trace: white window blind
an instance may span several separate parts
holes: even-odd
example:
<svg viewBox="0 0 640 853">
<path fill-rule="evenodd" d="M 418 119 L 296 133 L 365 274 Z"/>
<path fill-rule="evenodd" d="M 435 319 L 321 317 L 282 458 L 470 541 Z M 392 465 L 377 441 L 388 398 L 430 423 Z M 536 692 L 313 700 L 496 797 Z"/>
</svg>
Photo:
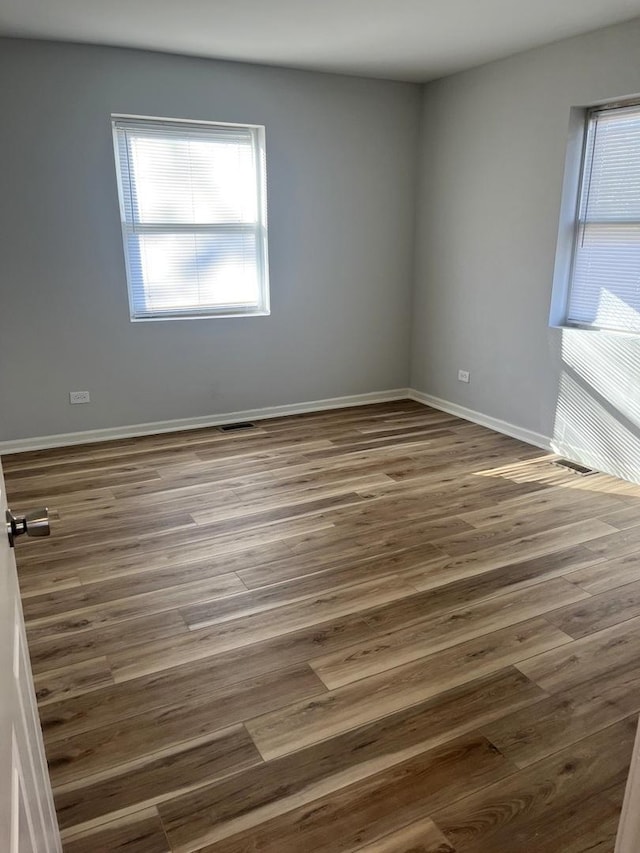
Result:
<svg viewBox="0 0 640 853">
<path fill-rule="evenodd" d="M 640 105 L 593 110 L 589 113 L 568 306 L 567 320 L 571 324 L 629 332 L 640 333 Z"/>
<path fill-rule="evenodd" d="M 124 247 L 132 319 L 170 318 L 268 313 L 266 199 L 263 131 L 261 127 L 114 118 L 113 125 Z"/>
</svg>

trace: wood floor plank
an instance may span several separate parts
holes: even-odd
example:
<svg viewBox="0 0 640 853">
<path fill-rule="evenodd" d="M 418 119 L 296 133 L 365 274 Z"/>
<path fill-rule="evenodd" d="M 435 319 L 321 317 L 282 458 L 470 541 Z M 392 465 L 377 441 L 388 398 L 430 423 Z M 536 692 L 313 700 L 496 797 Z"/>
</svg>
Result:
<svg viewBox="0 0 640 853">
<path fill-rule="evenodd" d="M 412 453 L 411 463 L 387 469 L 387 473 L 399 482 L 407 483 L 417 478 L 422 478 L 425 474 L 436 475 L 440 474 L 448 478 L 471 469 L 486 468 L 503 462 L 511 450 L 511 458 L 519 462 L 530 458 L 532 454 L 531 448 L 527 450 L 522 446 L 513 453 L 513 447 L 508 447 L 503 439 L 494 440 L 488 444 L 482 439 L 474 443 L 461 436 L 457 445 L 448 450 L 434 448 L 430 459 L 422 464 L 415 458 L 418 453 Z M 558 478 L 543 483 L 538 480 L 536 485 L 529 486 L 529 491 L 549 484 L 557 485 Z"/>
<path fill-rule="evenodd" d="M 620 512 L 627 514 L 629 509 L 618 496 L 609 494 L 593 495 L 587 492 L 574 492 L 571 497 L 572 502 L 568 503 L 566 490 L 562 488 L 552 488 L 521 495 L 502 502 L 497 506 L 480 509 L 462 514 L 462 518 L 475 528 L 495 525 L 502 522 L 508 525 L 512 520 L 530 517 L 539 513 L 546 513 L 550 510 L 555 510 L 560 518 L 565 518 L 568 511 L 573 515 L 576 508 L 583 507 L 577 514 L 579 518 L 586 507 L 591 515 L 608 512 L 607 519 Z M 612 526 L 618 526 L 612 521 L 604 520 Z"/>
<path fill-rule="evenodd" d="M 553 693 L 569 689 L 585 681 L 605 676 L 612 670 L 618 667 L 625 666 L 640 658 L 640 616 L 595 633 L 590 634 L 563 647 L 546 652 L 518 663 L 516 667 L 548 692 Z"/>
<path fill-rule="evenodd" d="M 361 423 L 358 427 L 359 432 L 363 434 L 377 434 L 400 428 L 404 429 L 429 425 L 439 425 L 446 424 L 455 427 L 459 427 L 459 420 L 454 416 L 441 412 L 425 410 L 417 414 L 404 413 L 389 417 L 385 417 L 377 423 L 373 418 L 367 423 Z"/>
<path fill-rule="evenodd" d="M 296 853 L 301 850 L 312 850 L 318 853 L 339 853 L 373 841 L 436 809 L 443 803 L 475 790 L 509 774 L 511 766 L 496 748 L 487 741 L 475 735 L 465 735 L 459 739 L 412 758 L 387 770 L 382 771 L 343 789 L 339 798 L 330 794 L 310 804 L 266 821 L 247 831 L 202 848 L 204 853 L 244 853 L 249 845 L 266 853 Z M 171 830 L 166 832 L 172 844 Z"/>
<path fill-rule="evenodd" d="M 358 853 L 455 853 L 454 849 L 443 834 L 430 818 L 423 818 L 395 831 L 381 839 L 357 848 Z"/>
<path fill-rule="evenodd" d="M 82 531 L 78 531 L 78 515 L 70 513 L 65 517 L 64 513 L 58 518 L 52 520 L 51 524 L 58 551 L 76 550 L 82 547 L 91 548 L 118 542 L 125 538 L 137 537 L 143 529 L 145 535 L 164 534 L 196 528 L 196 523 L 190 514 L 186 512 L 148 513 L 146 518 L 144 514 L 139 517 L 125 517 L 120 513 L 102 513 L 96 517 L 95 507 L 91 509 L 91 523 L 86 525 Z M 49 553 L 46 546 L 51 543 L 36 542 L 31 550 L 34 555 L 38 553 Z"/>
<path fill-rule="evenodd" d="M 336 554 L 326 555 L 324 560 L 320 560 L 313 556 L 288 555 L 277 560 L 254 561 L 254 565 L 249 568 L 245 566 L 237 569 L 237 574 L 249 589 L 257 589 L 267 586 L 293 581 L 301 577 L 333 571 L 337 573 L 344 571 L 362 571 L 368 567 L 372 577 L 378 577 L 412 568 L 418 568 L 435 559 L 441 562 L 444 558 L 429 541 L 418 545 L 399 547 L 381 555 L 356 550 L 346 556 L 338 550 Z"/>
<path fill-rule="evenodd" d="M 61 477 L 57 479 L 48 477 L 44 480 L 31 480 L 25 483 L 21 480 L 12 487 L 12 502 L 17 503 L 23 503 L 41 499 L 44 490 L 53 500 L 59 496 L 94 487 L 119 485 L 149 481 L 156 481 L 160 479 L 158 472 L 153 469 L 126 467 L 119 469 L 114 466 L 109 469 L 108 473 L 75 478 Z"/>
<path fill-rule="evenodd" d="M 194 511 L 194 497 L 191 493 L 183 494 L 171 487 L 156 495 L 125 499 L 121 499 L 121 507 L 144 505 L 147 510 L 160 509 L 166 505 L 168 495 L 176 508 L 184 508 L 190 511 L 199 524 L 208 524 L 214 522 L 235 521 L 245 516 L 254 516 L 252 523 L 270 522 L 268 513 L 286 515 L 294 507 L 298 508 L 292 515 L 300 514 L 305 515 L 326 511 L 333 506 L 357 504 L 376 496 L 374 490 L 381 485 L 393 483 L 392 479 L 372 466 L 372 471 L 347 476 L 341 471 L 336 471 L 332 477 L 317 477 L 276 478 L 274 470 L 270 469 L 271 479 L 259 486 L 253 478 L 247 483 L 220 483 L 212 494 L 211 488 L 198 495 L 197 509 Z"/>
<path fill-rule="evenodd" d="M 436 557 L 432 566 L 425 565 L 425 571 L 417 574 L 415 580 L 421 575 L 425 578 L 425 587 L 430 587 L 432 574 L 440 570 L 447 573 L 451 579 L 458 578 L 511 564 L 548 556 L 558 552 L 585 545 L 592 539 L 602 536 L 606 537 L 610 527 L 597 521 L 588 523 L 580 522 L 526 537 L 514 539 L 504 545 L 496 546 L 445 560 Z M 600 553 L 593 552 L 597 557 L 602 558 Z"/>
<path fill-rule="evenodd" d="M 313 701 L 293 704 L 280 711 L 265 714 L 247 721 L 247 728 L 264 758 L 269 759 L 287 753 L 369 722 L 374 719 L 420 702 L 429 697 L 568 641 L 567 635 L 553 628 L 540 618 L 475 639 L 452 648 L 347 685 L 317 697 Z"/>
<path fill-rule="evenodd" d="M 30 622 L 44 617 L 48 619 L 75 611 L 98 606 L 152 592 L 161 591 L 200 581 L 210 582 L 221 575 L 234 574 L 227 571 L 224 563 L 216 564 L 211 560 L 205 560 L 200 563 L 172 566 L 162 569 L 116 577 L 93 583 L 84 583 L 73 589 L 56 590 L 37 595 L 23 596 L 23 609 L 26 622 Z"/>
<path fill-rule="evenodd" d="M 595 595 L 587 600 L 561 609 L 549 615 L 549 620 L 561 629 L 576 639 L 601 630 L 640 615 L 640 580 L 612 590 Z"/>
<path fill-rule="evenodd" d="M 73 576 L 78 577 L 83 584 L 98 582 L 135 574 L 146 574 L 155 570 L 183 566 L 201 566 L 209 561 L 212 565 L 212 575 L 230 572 L 238 568 L 246 568 L 262 556 L 275 559 L 291 553 L 287 535 L 281 531 L 261 532 L 250 539 L 244 540 L 240 537 L 227 537 L 226 547 L 221 547 L 220 543 L 206 540 L 184 545 L 171 545 L 146 553 L 146 549 L 137 547 L 130 542 L 121 548 L 110 545 L 88 560 L 84 560 L 80 551 L 73 561 L 78 565 L 73 569 Z M 23 566 L 24 570 L 32 575 L 30 586 L 32 590 L 40 583 L 48 581 L 53 572 L 58 573 L 71 563 L 67 556 L 59 555 L 46 562 L 46 570 L 41 559 Z M 296 532 L 290 531 L 292 539 L 304 541 L 313 532 L 330 530 L 332 525 L 324 521 L 311 520 Z M 222 568 L 216 572 L 216 564 Z M 65 574 L 70 575 L 69 569 Z"/>
<path fill-rule="evenodd" d="M 595 564 L 591 566 L 587 565 L 580 569 L 566 575 L 568 581 L 576 584 L 593 595 L 631 583 L 640 580 L 640 553 L 633 553 Z"/>
<path fill-rule="evenodd" d="M 246 587 L 234 572 L 218 576 L 142 594 L 129 596 L 106 603 L 79 609 L 72 609 L 62 614 L 48 615 L 26 621 L 28 640 L 58 637 L 77 633 L 135 619 L 143 612 L 149 615 L 190 605 L 194 602 L 207 602 L 245 592 Z M 127 628 L 124 624 L 122 630 L 126 632 Z"/>
<path fill-rule="evenodd" d="M 390 496 L 385 495 L 360 501 L 351 500 L 348 504 L 329 509 L 323 514 L 337 526 L 349 526 L 359 531 L 364 529 L 385 527 L 392 523 L 395 515 L 396 523 L 401 519 L 403 523 L 415 521 L 421 524 L 423 529 L 431 538 L 436 539 L 462 532 L 472 532 L 473 528 L 459 516 L 437 511 L 432 506 L 428 511 L 425 507 L 424 496 L 419 493 L 403 497 L 397 494 Z"/>
<path fill-rule="evenodd" d="M 513 554 L 509 548 L 497 556 L 493 553 L 486 557 L 481 551 L 471 556 L 448 559 L 444 558 L 425 560 L 422 566 L 409 574 L 411 582 L 421 591 L 428 590 L 475 576 L 482 576 L 489 573 L 494 577 L 498 577 L 497 571 L 501 570 L 510 583 L 504 585 L 514 587 L 530 585 L 545 578 L 567 575 L 567 580 L 574 582 L 568 577 L 569 573 L 580 568 L 594 566 L 604 561 L 602 557 L 594 554 L 582 545 L 549 552 L 533 558 L 524 558 L 519 554 Z"/>
<path fill-rule="evenodd" d="M 166 639 L 153 640 L 130 649 L 123 648 L 109 655 L 115 681 L 158 671 L 171 666 L 220 653 L 292 632 L 332 619 L 355 613 L 398 598 L 412 595 L 416 590 L 402 581 L 392 577 L 383 580 L 327 592 L 302 601 L 216 624 L 211 627 L 188 630 L 182 636 L 172 635 Z"/>
<path fill-rule="evenodd" d="M 126 853 L 171 853 L 169 845 L 160 820 L 155 810 L 149 809 L 132 817 L 116 821 L 95 832 L 66 841 L 64 845 L 64 853 L 117 853 L 117 851 L 126 851 Z"/>
<path fill-rule="evenodd" d="M 367 457 L 350 460 L 348 465 L 337 461 L 333 466 L 312 462 L 305 457 L 294 464 L 278 468 L 271 457 L 264 465 L 265 470 L 256 473 L 251 465 L 247 465 L 240 472 L 236 464 L 233 470 L 216 462 L 208 481 L 177 487 L 165 480 L 152 484 L 138 484 L 114 488 L 113 493 L 123 506 L 143 506 L 166 505 L 168 492 L 182 510 L 191 508 L 195 511 L 228 505 L 226 497 L 230 497 L 234 504 L 256 505 L 266 498 L 269 507 L 282 500 L 288 500 L 295 494 L 318 497 L 323 494 L 355 490 L 359 482 L 364 486 L 369 482 L 380 484 L 394 482 L 380 464 L 379 460 Z"/>
<path fill-rule="evenodd" d="M 428 587 L 408 598 L 404 603 L 401 599 L 365 614 L 368 621 L 381 630 L 396 630 L 438 615 L 459 609 L 485 599 L 492 598 L 510 591 L 534 586 L 543 581 L 550 584 L 549 590 L 559 593 L 559 608 L 566 599 L 577 601 L 590 599 L 589 594 L 563 579 L 554 577 L 566 563 L 556 561 L 552 556 L 541 570 L 538 563 L 526 563 L 503 567 L 457 580 L 451 583 Z M 421 576 L 422 570 L 404 575 L 408 582 L 413 583 L 417 574 Z M 548 572 L 550 579 L 545 581 Z"/>
<path fill-rule="evenodd" d="M 625 784 L 619 782 L 587 796 L 578 803 L 547 809 L 544 818 L 522 823 L 515 831 L 511 828 L 503 833 L 504 843 L 509 845 L 508 849 L 521 853 L 529 853 L 532 838 L 535 838 L 535 853 L 610 853 L 614 850 Z"/>
<path fill-rule="evenodd" d="M 245 729 L 241 726 L 235 726 L 215 733 L 200 744 L 184 746 L 159 758 L 152 758 L 133 767 L 128 766 L 92 783 L 76 782 L 63 786 L 54 793 L 58 820 L 62 830 L 83 828 L 101 824 L 108 820 L 172 798 L 183 796 L 189 792 L 263 764 L 262 760 Z"/>
<path fill-rule="evenodd" d="M 39 595 L 60 590 L 71 589 L 79 587 L 81 583 L 78 573 L 74 571 L 66 571 L 62 569 L 54 571 L 47 570 L 39 572 L 22 572 L 20 580 L 20 590 L 23 601 L 28 600 L 29 595 Z"/>
<path fill-rule="evenodd" d="M 155 671 L 147 675 L 142 675 L 132 666 L 128 671 L 128 679 L 119 672 L 117 682 L 123 703 L 126 707 L 129 687 L 124 684 L 133 684 L 134 691 L 140 689 L 147 692 L 147 697 L 152 696 L 156 689 L 163 693 L 163 684 L 167 689 L 180 690 L 183 682 L 200 679 L 206 682 L 227 685 L 307 661 L 322 651 L 330 652 L 356 643 L 373 634 L 372 628 L 355 613 L 310 626 L 265 640 L 233 648 L 217 654 L 200 656 L 196 653 L 188 660 L 173 666 L 169 660 Z M 77 713 L 83 713 L 86 705 L 92 706 L 94 698 L 89 697 L 72 705 Z M 112 690 L 105 697 L 105 704 L 110 704 Z"/>
<path fill-rule="evenodd" d="M 34 682 L 38 704 L 41 708 L 45 705 L 70 699 L 75 699 L 85 693 L 99 690 L 114 684 L 110 665 L 105 655 L 34 675 Z"/>
<path fill-rule="evenodd" d="M 109 625 L 55 638 L 46 637 L 29 641 L 32 670 L 36 675 L 45 672 L 98 657 L 108 655 L 109 659 L 120 650 L 126 650 L 135 657 L 137 644 L 141 645 L 164 638 L 177 638 L 180 634 L 189 635 L 189 630 L 177 612 L 170 611 L 149 616 L 141 615 L 137 618 L 126 623 L 126 629 L 120 624 Z"/>
<path fill-rule="evenodd" d="M 605 516 L 602 516 L 601 519 L 612 526 L 622 530 L 637 526 L 640 522 L 640 514 L 637 507 L 632 505 L 626 505 L 619 509 L 613 511 Z M 622 497 L 617 499 L 623 501 Z"/>
<path fill-rule="evenodd" d="M 235 522 L 237 526 L 245 525 L 254 526 L 266 521 L 324 512 L 333 508 L 356 505 L 363 502 L 366 498 L 360 491 L 370 483 L 387 482 L 388 478 L 376 475 L 352 480 L 341 480 L 334 484 L 318 487 L 302 494 L 298 491 L 272 496 L 268 499 L 264 497 L 256 504 L 249 501 L 239 501 L 233 506 L 217 506 L 213 508 L 204 508 L 200 511 L 193 512 L 193 518 L 199 524 L 209 524 L 213 522 Z"/>
<path fill-rule="evenodd" d="M 332 521 L 339 509 L 352 508 L 357 508 L 366 503 L 366 499 L 354 491 L 345 491 L 340 493 L 303 502 L 284 504 L 274 508 L 263 508 L 259 510 L 244 506 L 244 513 L 231 516 L 215 518 L 216 514 L 204 516 L 196 512 L 194 519 L 198 525 L 206 525 L 210 532 L 220 531 L 225 533 L 235 530 L 245 531 L 301 517 L 320 516 Z"/>
<path fill-rule="evenodd" d="M 169 488 L 179 499 L 198 496 L 210 499 L 213 490 L 231 490 L 240 501 L 258 497 L 266 492 L 273 496 L 288 494 L 306 486 L 310 488 L 325 486 L 351 478 L 385 474 L 384 468 L 376 458 L 375 450 L 364 453 L 350 455 L 347 465 L 342 459 L 334 460 L 333 465 L 312 460 L 306 455 L 276 459 L 271 455 L 260 455 L 258 463 L 245 456 L 241 462 L 237 459 L 201 461 L 206 473 L 192 476 L 183 476 L 169 484 L 166 479 L 136 483 L 112 487 L 114 495 L 120 500 L 141 502 L 146 505 L 164 501 Z"/>
<path fill-rule="evenodd" d="M 109 725 L 116 725 L 132 717 L 158 710 L 169 710 L 178 702 L 182 707 L 207 702 L 211 709 L 218 709 L 218 720 L 229 720 L 237 711 L 239 704 L 248 712 L 253 695 L 261 695 L 266 703 L 271 703 L 281 695 L 287 697 L 290 692 L 324 692 L 324 685 L 313 676 L 304 660 L 285 667 L 282 660 L 249 670 L 234 660 L 224 661 L 214 658 L 167 670 L 161 673 L 118 684 L 112 683 L 98 692 L 93 691 L 41 707 L 40 718 L 46 742 L 57 740 Z M 228 671 L 235 662 L 237 671 L 232 674 Z M 272 654 L 270 648 L 261 658 Z"/>
<path fill-rule="evenodd" d="M 333 739 L 322 741 L 300 751 L 251 768 L 227 779 L 163 804 L 161 808 L 163 820 L 176 849 L 193 849 L 248 830 L 266 820 L 308 804 L 333 791 L 338 797 L 343 788 L 474 730 L 474 724 L 499 718 L 506 708 L 516 709 L 539 701 L 545 694 L 510 667 L 452 690 L 414 706 L 350 731 Z"/>
<path fill-rule="evenodd" d="M 221 533 L 217 526 L 212 530 L 207 525 L 195 525 L 181 529 L 148 534 L 140 533 L 106 544 L 104 551 L 114 558 L 134 557 L 139 560 L 158 552 L 170 554 L 188 546 L 193 554 L 198 548 L 210 550 L 213 541 L 219 553 L 229 553 L 255 545 L 283 540 L 317 530 L 328 530 L 334 525 L 322 516 L 314 517 L 281 521 L 246 531 L 241 541 L 235 531 Z M 76 541 L 73 545 L 66 539 L 58 540 L 54 538 L 49 546 L 47 561 L 52 568 L 62 565 L 79 570 L 85 570 L 104 560 L 103 550 L 88 549 L 87 543 Z M 24 558 L 26 567 L 33 561 L 39 562 L 41 555 L 32 547 L 30 556 Z"/>
<path fill-rule="evenodd" d="M 588 544 L 589 549 L 604 555 L 608 558 L 623 556 L 629 554 L 637 553 L 640 547 L 640 525 L 631 528 L 610 533 L 608 536 L 600 537 L 594 541 Z"/>
<path fill-rule="evenodd" d="M 474 530 L 435 540 L 435 544 L 451 556 L 458 556 L 483 550 L 489 551 L 511 542 L 517 547 L 535 546 L 543 538 L 556 533 L 562 537 L 563 532 L 571 538 L 569 544 L 577 544 L 610 534 L 614 528 L 600 521 L 591 521 L 591 527 L 582 521 L 570 521 L 564 525 L 562 518 L 558 519 L 556 509 L 547 512 L 535 514 L 531 520 L 517 519 L 507 525 L 503 522 L 496 525 L 487 526 Z M 581 518 L 582 510 L 578 507 L 573 514 L 573 518 Z M 527 555 L 535 557 L 535 552 Z"/>
<path fill-rule="evenodd" d="M 11 503 L 42 502 L 51 508 L 52 537 L 24 541 L 16 553 L 39 709 L 65 844 L 75 850 L 192 851 L 325 851 L 487 853 L 611 853 L 640 692 L 640 515 L 640 487 L 599 473 L 584 479 L 557 465 L 552 454 L 408 400 L 259 421 L 246 432 L 224 433 L 214 427 L 16 454 L 5 460 L 6 482 Z"/>
<path fill-rule="evenodd" d="M 404 480 L 387 475 L 387 480 L 366 490 L 378 497 L 393 495 L 401 497 L 429 493 L 431 502 L 425 505 L 425 512 L 444 507 L 446 503 L 440 503 L 441 499 L 451 501 L 452 514 L 461 515 L 484 508 L 490 507 L 503 501 L 518 498 L 530 498 L 534 494 L 541 494 L 550 490 L 536 482 L 528 483 L 520 483 L 501 478 L 489 480 L 476 476 L 472 468 L 461 463 L 454 466 L 453 470 L 447 467 L 436 471 L 422 470 L 415 472 L 413 477 Z M 402 459 L 403 468 L 422 460 L 423 454 L 419 453 Z M 484 505 L 477 500 L 482 494 L 485 498 Z M 392 469 L 397 473 L 397 462 Z"/>
<path fill-rule="evenodd" d="M 198 628 L 238 618 L 243 616 L 266 611 L 311 598 L 329 589 L 334 590 L 351 587 L 357 595 L 360 584 L 378 581 L 375 563 L 365 561 L 354 565 L 304 576 L 283 584 L 273 584 L 254 590 L 239 592 L 225 599 L 220 598 L 186 606 L 180 606 L 180 612 L 189 628 Z M 397 571 L 400 560 L 388 559 L 382 567 L 380 580 L 398 581 L 413 586 L 411 579 L 405 572 L 401 574 Z"/>
<path fill-rule="evenodd" d="M 576 592 L 565 582 L 559 579 L 544 582 L 533 587 L 499 596 L 464 608 L 447 610 L 443 615 L 421 617 L 417 623 L 408 628 L 382 634 L 377 633 L 369 640 L 341 651 L 313 659 L 309 662 L 325 684 L 332 689 L 400 665 L 434 654 L 439 651 L 544 614 L 567 599 L 576 599 Z"/>
<path fill-rule="evenodd" d="M 73 780 L 98 774 L 139 758 L 151 756 L 173 748 L 178 744 L 198 741 L 221 729 L 240 722 L 246 716 L 269 707 L 276 709 L 326 692 L 324 686 L 308 666 L 302 665 L 292 670 L 281 670 L 275 678 L 270 674 L 211 693 L 200 691 L 187 698 L 175 696 L 170 704 L 132 715 L 101 727 L 91 728 L 66 737 L 64 720 L 58 721 L 51 735 L 48 728 L 44 733 L 50 773 L 54 788 Z"/>
<path fill-rule="evenodd" d="M 490 851 L 508 850 L 512 853 L 531 853 L 532 849 L 538 850 L 536 843 L 538 833 L 546 834 L 546 852 L 565 851 L 564 847 L 558 845 L 558 837 L 562 837 L 564 821 L 579 812 L 588 822 L 588 814 L 583 811 L 589 797 L 599 798 L 601 792 L 616 791 L 622 804 L 622 787 L 625 782 L 636 732 L 636 717 L 616 724 L 496 783 L 492 784 L 470 796 L 433 811 L 430 815 L 458 853 L 486 853 Z M 586 850 L 592 841 L 599 843 L 600 839 L 587 833 Z M 611 846 L 603 848 L 611 851 Z"/>
<path fill-rule="evenodd" d="M 525 767 L 582 739 L 640 711 L 640 675 L 635 660 L 628 665 L 616 668 L 607 673 L 566 690 L 536 704 L 534 712 L 516 711 L 480 729 L 516 766 Z"/>
</svg>

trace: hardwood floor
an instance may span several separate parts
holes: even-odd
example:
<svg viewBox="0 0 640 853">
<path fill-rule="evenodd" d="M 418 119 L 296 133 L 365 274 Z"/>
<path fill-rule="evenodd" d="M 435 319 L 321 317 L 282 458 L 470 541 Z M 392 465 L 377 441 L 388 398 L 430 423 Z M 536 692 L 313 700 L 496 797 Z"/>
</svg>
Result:
<svg viewBox="0 0 640 853">
<path fill-rule="evenodd" d="M 252 430 L 230 434 L 209 429 L 14 455 L 3 458 L 10 503 L 17 510 L 47 501 L 54 510 L 51 539 L 21 542 L 16 551 L 35 682 L 58 815 L 67 853 L 162 853 L 166 851 L 226 853 L 566 853 L 612 851 L 640 704 L 640 488 L 601 474 L 583 477 L 558 467 L 545 452 L 410 401 L 263 421 Z"/>
</svg>

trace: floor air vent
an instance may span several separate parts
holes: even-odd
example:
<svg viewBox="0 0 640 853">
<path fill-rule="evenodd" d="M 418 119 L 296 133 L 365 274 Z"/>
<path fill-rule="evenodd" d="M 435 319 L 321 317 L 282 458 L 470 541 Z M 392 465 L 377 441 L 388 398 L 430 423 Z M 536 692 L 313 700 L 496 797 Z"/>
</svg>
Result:
<svg viewBox="0 0 640 853">
<path fill-rule="evenodd" d="M 598 473 L 597 471 L 566 459 L 559 459 L 552 463 L 558 466 L 569 470 L 582 476 L 589 476 Z"/>
<path fill-rule="evenodd" d="M 239 422 L 237 423 L 228 424 L 217 427 L 219 430 L 223 432 L 241 431 L 255 428 L 255 424 L 250 422 Z"/>
</svg>

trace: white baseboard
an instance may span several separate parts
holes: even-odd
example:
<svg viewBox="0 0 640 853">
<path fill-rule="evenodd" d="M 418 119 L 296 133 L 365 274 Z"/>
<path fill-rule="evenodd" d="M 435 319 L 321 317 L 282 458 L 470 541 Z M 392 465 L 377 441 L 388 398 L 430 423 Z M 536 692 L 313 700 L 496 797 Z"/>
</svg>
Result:
<svg viewBox="0 0 640 853">
<path fill-rule="evenodd" d="M 408 388 L 401 388 L 319 400 L 234 412 L 108 428 L 4 441 L 0 441 L 0 455 L 111 440 L 222 425 L 242 421 L 252 421 L 310 412 L 374 404 L 411 398 Z"/>
<path fill-rule="evenodd" d="M 410 399 L 431 407 L 467 420 L 548 451 L 553 452 L 550 438 L 541 434 L 459 405 L 421 392 L 414 389 L 408 389 L 407 393 Z"/>
<path fill-rule="evenodd" d="M 90 443 L 222 425 L 239 421 L 252 421 L 325 410 L 367 405 L 377 403 L 409 399 L 478 424 L 551 452 L 551 439 L 538 433 L 413 389 L 400 388 L 385 391 L 368 393 L 212 415 L 147 423 L 4 441 L 0 441 L 0 455 L 59 447 Z"/>
</svg>

